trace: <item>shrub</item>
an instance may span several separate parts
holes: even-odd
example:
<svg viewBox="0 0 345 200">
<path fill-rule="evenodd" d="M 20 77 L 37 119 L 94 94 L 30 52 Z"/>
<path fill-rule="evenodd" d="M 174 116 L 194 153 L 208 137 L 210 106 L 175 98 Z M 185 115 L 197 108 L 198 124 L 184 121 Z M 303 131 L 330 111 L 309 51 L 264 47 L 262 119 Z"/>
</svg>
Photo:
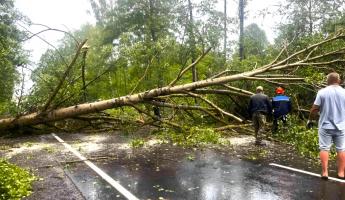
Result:
<svg viewBox="0 0 345 200">
<path fill-rule="evenodd" d="M 36 180 L 35 176 L 34 176 L 26 170 L 9 163 L 3 159 L 0 159 L 0 200 L 18 200 L 31 194 L 31 183 L 35 180 Z"/>
<path fill-rule="evenodd" d="M 295 125 L 296 126 L 292 126 L 286 131 L 282 131 L 278 133 L 277 138 L 282 141 L 286 142 L 293 145 L 300 154 L 304 156 L 315 158 L 317 157 L 319 153 L 318 144 L 318 136 L 317 129 L 306 129 L 305 126 Z"/>
</svg>

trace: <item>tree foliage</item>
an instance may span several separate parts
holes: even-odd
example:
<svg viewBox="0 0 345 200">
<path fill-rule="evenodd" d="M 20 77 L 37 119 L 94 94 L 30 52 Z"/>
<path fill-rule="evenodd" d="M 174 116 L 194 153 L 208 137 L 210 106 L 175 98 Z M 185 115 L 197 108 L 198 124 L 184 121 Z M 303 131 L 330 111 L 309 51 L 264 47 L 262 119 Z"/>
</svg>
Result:
<svg viewBox="0 0 345 200">
<path fill-rule="evenodd" d="M 322 41 L 328 38 L 336 37 L 338 33 L 321 29 L 313 29 L 313 34 L 301 34 L 296 38 L 295 24 L 290 21 L 281 27 L 279 37 L 273 45 L 268 43 L 265 32 L 254 23 L 244 28 L 244 40 L 246 59 L 239 60 L 237 51 L 225 63 L 221 40 L 223 36 L 223 21 L 225 17 L 216 8 L 216 1 L 147 0 L 143 1 L 133 0 L 90 0 L 97 21 L 96 25 L 85 25 L 79 30 L 63 38 L 59 46 L 55 50 L 50 49 L 42 56 L 39 65 L 32 75 L 35 85 L 25 107 L 28 113 L 37 111 L 37 115 L 52 112 L 56 109 L 89 102 L 107 102 L 102 100 L 115 98 L 115 102 L 126 96 L 144 104 L 134 108 L 140 113 L 148 112 L 161 101 L 170 106 L 168 110 L 175 106 L 183 108 L 190 107 L 197 110 L 181 116 L 172 112 L 176 121 L 183 121 L 191 125 L 201 121 L 197 119 L 206 114 L 210 122 L 228 123 L 221 118 L 225 116 L 232 118 L 230 113 L 235 113 L 235 120 L 247 118 L 246 110 L 247 98 L 258 84 L 263 85 L 269 95 L 274 95 L 274 88 L 278 85 L 284 85 L 288 91 L 298 92 L 292 93 L 299 107 L 305 108 L 314 96 L 312 92 L 322 85 L 322 75 L 332 70 L 343 69 L 341 50 L 343 43 L 339 36 L 338 43 L 327 42 L 323 45 Z M 150 98 L 158 98 L 157 102 L 142 102 L 142 96 L 138 97 L 132 95 L 155 88 L 164 88 L 165 93 L 166 87 L 189 84 L 193 76 L 189 67 L 197 67 L 199 80 L 213 80 L 218 72 L 225 72 L 221 76 L 232 77 L 241 77 L 227 84 L 212 84 L 203 90 L 195 91 L 178 91 L 183 98 L 161 97 L 157 94 L 149 94 Z M 87 37 L 87 48 L 82 48 L 75 38 L 80 41 Z M 320 43 L 320 47 L 302 50 L 314 43 Z M 270 70 L 265 71 L 265 66 L 271 66 L 276 74 L 270 74 Z M 191 66 L 199 54 L 203 58 Z M 326 24 L 320 21 L 317 27 L 332 23 L 326 20 Z M 56 97 L 49 101 L 53 91 L 57 91 Z M 244 78 L 241 73 L 250 74 L 251 78 Z M 210 106 L 214 109 L 211 113 L 204 109 Z M 62 81 L 61 89 L 56 90 L 56 85 Z M 73 60 L 74 64 L 70 70 L 66 71 Z M 315 63 L 309 61 L 308 57 L 314 58 Z M 290 5 L 299 5 L 294 0 Z M 261 77 L 256 77 L 255 72 L 259 72 Z M 81 72 L 85 67 L 85 77 Z M 201 88 L 193 85 L 193 90 Z M 298 93 L 304 97 L 299 100 Z M 303 84 L 298 81 L 305 78 Z M 76 49 L 81 54 L 76 54 Z M 206 50 L 211 47 L 211 51 Z"/>
<path fill-rule="evenodd" d="M 15 86 L 18 81 L 18 73 L 16 67 L 20 65 L 25 65 L 26 61 L 25 53 L 22 50 L 20 41 L 22 37 L 22 33 L 19 31 L 15 25 L 15 22 L 21 18 L 20 14 L 15 11 L 14 6 L 12 0 L 2 0 L 0 3 L 0 86 L 1 90 L 0 97 L 0 113 L 10 113 L 13 109 L 13 105 L 11 101 L 14 91 Z"/>
<path fill-rule="evenodd" d="M 279 11 L 283 17 L 283 22 L 280 26 L 281 33 L 284 37 L 290 41 L 296 37 L 300 37 L 309 36 L 320 31 L 324 25 L 328 22 L 336 19 L 340 17 L 344 10 L 344 0 L 285 0 L 281 5 Z"/>
</svg>

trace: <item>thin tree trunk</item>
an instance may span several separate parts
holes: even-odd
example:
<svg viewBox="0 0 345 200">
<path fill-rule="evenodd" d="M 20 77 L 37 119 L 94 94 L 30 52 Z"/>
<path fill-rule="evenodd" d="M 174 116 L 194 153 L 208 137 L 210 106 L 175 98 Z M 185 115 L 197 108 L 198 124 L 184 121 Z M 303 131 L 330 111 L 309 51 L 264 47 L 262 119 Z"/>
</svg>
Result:
<svg viewBox="0 0 345 200">
<path fill-rule="evenodd" d="M 239 42 L 239 56 L 241 61 L 245 58 L 244 51 L 244 38 L 243 34 L 244 26 L 244 0 L 239 0 L 239 17 L 240 25 Z"/>
<path fill-rule="evenodd" d="M 85 73 L 86 61 L 87 49 L 84 49 L 82 59 L 83 59 L 82 63 L 83 61 L 82 66 L 82 81 L 83 97 L 83 102 L 86 102 L 86 88 L 85 77 Z"/>
<path fill-rule="evenodd" d="M 309 35 L 312 35 L 313 31 L 313 21 L 312 17 L 313 19 L 312 14 L 312 0 L 309 0 L 308 9 L 309 25 Z"/>
<path fill-rule="evenodd" d="M 155 3 L 154 1 L 156 0 L 149 0 L 150 12 L 150 30 L 153 43 L 154 42 L 158 41 L 157 40 L 156 29 L 154 25 L 155 19 Z"/>
<path fill-rule="evenodd" d="M 223 46 L 224 50 L 224 57 L 226 61 L 227 55 L 227 0 L 224 0 L 224 48 Z"/>
<path fill-rule="evenodd" d="M 193 64 L 196 58 L 196 48 L 194 32 L 194 26 L 193 13 L 193 9 L 191 0 L 188 0 L 189 18 L 189 25 L 188 29 L 190 44 L 191 52 L 192 62 Z M 193 82 L 197 81 L 198 80 L 196 66 L 193 66 L 192 69 L 192 76 Z"/>
</svg>

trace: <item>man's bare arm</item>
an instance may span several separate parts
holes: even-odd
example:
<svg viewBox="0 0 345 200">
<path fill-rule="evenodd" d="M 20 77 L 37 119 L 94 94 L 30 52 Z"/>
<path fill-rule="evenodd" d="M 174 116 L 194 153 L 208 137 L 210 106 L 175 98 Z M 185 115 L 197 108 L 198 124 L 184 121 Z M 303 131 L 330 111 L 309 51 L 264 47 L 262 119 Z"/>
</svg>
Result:
<svg viewBox="0 0 345 200">
<path fill-rule="evenodd" d="M 320 106 L 313 104 L 312 109 L 311 107 L 310 112 L 308 120 L 315 120 L 318 112 L 319 112 L 319 110 Z"/>
</svg>

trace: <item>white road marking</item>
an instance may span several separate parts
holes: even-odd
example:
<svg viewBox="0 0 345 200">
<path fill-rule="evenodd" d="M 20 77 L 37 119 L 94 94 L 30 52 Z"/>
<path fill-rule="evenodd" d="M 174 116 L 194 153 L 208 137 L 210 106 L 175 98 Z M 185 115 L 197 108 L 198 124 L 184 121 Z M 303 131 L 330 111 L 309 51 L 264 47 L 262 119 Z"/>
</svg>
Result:
<svg viewBox="0 0 345 200">
<path fill-rule="evenodd" d="M 99 168 L 82 155 L 59 137 L 56 134 L 52 133 L 53 138 L 54 137 L 61 143 L 70 151 L 82 161 L 92 169 L 106 181 L 111 185 L 119 192 L 128 199 L 131 200 L 140 200 L 136 197 L 125 188 L 112 178 Z"/>
<path fill-rule="evenodd" d="M 277 164 L 273 163 L 268 164 L 271 166 L 273 166 L 289 170 L 301 173 L 307 174 L 312 176 L 321 177 L 321 175 L 319 174 L 314 173 L 298 169 L 290 167 Z M 345 180 L 340 179 L 331 177 L 328 177 L 329 180 L 331 180 L 339 182 L 345 183 Z"/>
</svg>

